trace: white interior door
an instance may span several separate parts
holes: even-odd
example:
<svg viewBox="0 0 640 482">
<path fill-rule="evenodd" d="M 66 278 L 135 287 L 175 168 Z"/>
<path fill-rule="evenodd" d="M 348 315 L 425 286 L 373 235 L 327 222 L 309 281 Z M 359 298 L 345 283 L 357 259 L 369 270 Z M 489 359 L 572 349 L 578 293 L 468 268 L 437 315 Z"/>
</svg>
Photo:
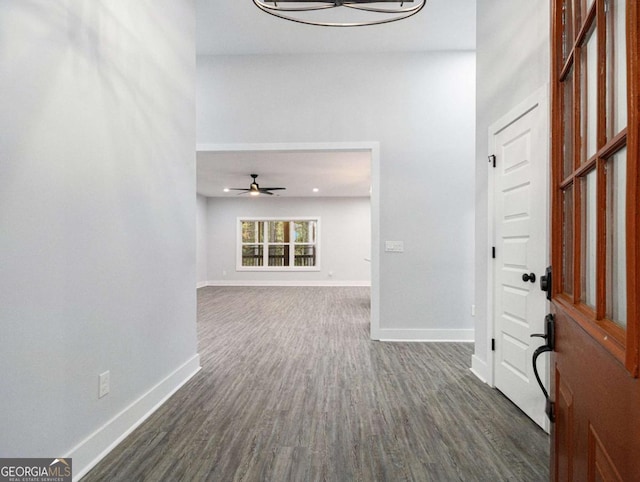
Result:
<svg viewBox="0 0 640 482">
<path fill-rule="evenodd" d="M 516 118 L 492 136 L 496 167 L 492 169 L 493 181 L 495 258 L 493 262 L 494 330 L 495 347 L 494 362 L 494 385 L 539 425 L 548 430 L 548 421 L 545 415 L 545 400 L 534 376 L 532 365 L 533 351 L 545 342 L 540 338 L 531 338 L 532 333 L 544 333 L 544 319 L 547 307 L 545 293 L 540 290 L 539 279 L 544 273 L 548 261 L 547 210 L 547 148 L 544 106 L 537 105 Z M 539 373 L 546 383 L 548 357 L 543 355 L 538 360 Z"/>
</svg>

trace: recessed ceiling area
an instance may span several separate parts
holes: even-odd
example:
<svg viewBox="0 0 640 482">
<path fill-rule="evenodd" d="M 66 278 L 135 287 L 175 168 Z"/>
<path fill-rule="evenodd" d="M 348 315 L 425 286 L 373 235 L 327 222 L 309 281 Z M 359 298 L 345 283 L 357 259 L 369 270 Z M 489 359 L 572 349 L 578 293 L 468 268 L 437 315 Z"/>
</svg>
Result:
<svg viewBox="0 0 640 482">
<path fill-rule="evenodd" d="M 248 188 L 252 180 L 249 174 L 258 174 L 257 182 L 262 187 L 286 187 L 284 191 L 276 191 L 272 197 L 369 197 L 371 185 L 371 154 L 369 150 L 357 150 L 341 151 L 337 150 L 313 151 L 286 150 L 282 151 L 264 150 L 248 151 L 197 151 L 197 193 L 209 197 L 219 197 L 236 198 L 250 196 L 231 191 L 224 193 L 224 188 Z"/>
<path fill-rule="evenodd" d="M 423 10 L 418 14 L 405 20 L 377 26 L 345 28 L 320 27 L 299 24 L 274 17 L 259 10 L 251 0 L 197 0 L 197 55 L 295 54 L 306 53 L 407 52 L 449 50 L 475 50 L 475 0 L 428 0 Z"/>
</svg>

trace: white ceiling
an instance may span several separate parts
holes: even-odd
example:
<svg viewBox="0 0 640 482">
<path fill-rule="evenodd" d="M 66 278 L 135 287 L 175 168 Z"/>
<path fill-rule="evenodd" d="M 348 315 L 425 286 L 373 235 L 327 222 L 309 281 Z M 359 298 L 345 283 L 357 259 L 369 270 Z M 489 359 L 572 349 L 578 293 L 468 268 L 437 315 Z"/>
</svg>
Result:
<svg viewBox="0 0 640 482">
<path fill-rule="evenodd" d="M 197 55 L 295 54 L 300 53 L 381 52 L 439 50 L 475 50 L 475 12 L 476 0 L 428 0 L 423 10 L 413 17 L 397 22 L 375 26 L 351 28 L 336 28 L 309 26 L 283 20 L 262 12 L 249 0 L 197 0 Z"/>
<path fill-rule="evenodd" d="M 284 191 L 277 191 L 273 194 L 282 197 L 336 197 L 369 196 L 371 183 L 370 176 L 370 151 L 273 151 L 231 151 L 227 152 L 203 151 L 197 153 L 197 192 L 208 197 L 239 197 L 237 192 L 224 193 L 223 188 L 248 188 L 252 181 L 250 174 L 254 173 L 259 175 L 257 182 L 262 187 L 286 187 Z M 314 188 L 318 189 L 317 193 L 312 192 Z M 248 197 L 247 193 L 239 196 Z"/>
<path fill-rule="evenodd" d="M 309 26 L 286 21 L 263 13 L 249 0 L 197 0 L 197 55 L 299 54 L 310 53 L 364 53 L 410 51 L 457 50 L 475 50 L 475 0 L 428 0 L 423 10 L 409 19 L 383 25 L 353 28 L 333 28 Z M 288 189 L 279 193 L 281 197 L 300 196 L 368 196 L 370 187 L 370 162 L 368 153 L 346 152 L 303 152 L 244 151 L 240 152 L 199 152 L 197 158 L 197 192 L 207 196 L 237 196 L 221 191 L 225 187 L 249 187 L 251 173 L 259 174 L 258 183 L 262 186 L 282 186 Z M 319 194 L 311 192 L 314 187 L 320 188 Z"/>
</svg>

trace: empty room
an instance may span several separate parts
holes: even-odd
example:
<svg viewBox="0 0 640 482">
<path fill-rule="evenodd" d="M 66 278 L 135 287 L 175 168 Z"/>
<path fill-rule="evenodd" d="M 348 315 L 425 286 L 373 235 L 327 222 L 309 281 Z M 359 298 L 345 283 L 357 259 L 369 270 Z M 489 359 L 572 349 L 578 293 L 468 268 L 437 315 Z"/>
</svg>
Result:
<svg viewBox="0 0 640 482">
<path fill-rule="evenodd" d="M 640 6 L 633 0 L 441 0 L 377 1 L 156 0 L 9 0 L 0 2 L 0 392 L 0 480 L 119 481 L 531 481 L 638 480 L 640 440 L 640 288 L 635 281 L 640 265 L 640 61 Z"/>
</svg>

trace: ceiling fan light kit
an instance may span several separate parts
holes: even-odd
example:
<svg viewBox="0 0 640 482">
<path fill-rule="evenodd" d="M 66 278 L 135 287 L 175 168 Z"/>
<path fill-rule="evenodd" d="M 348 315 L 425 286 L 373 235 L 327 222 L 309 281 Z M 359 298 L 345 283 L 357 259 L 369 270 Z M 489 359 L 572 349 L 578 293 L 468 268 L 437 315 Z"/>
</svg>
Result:
<svg viewBox="0 0 640 482">
<path fill-rule="evenodd" d="M 302 0 L 279 0 L 275 1 L 253 0 L 254 4 L 265 13 L 287 20 L 308 25 L 335 27 L 352 27 L 378 25 L 393 22 L 411 17 L 421 11 L 426 4 L 426 0 L 408 0 L 404 1 L 390 0 L 336 0 L 332 1 Z M 320 20 L 315 20 L 304 15 L 308 13 L 320 12 L 339 8 L 345 8 L 350 10 L 377 14 L 375 18 L 367 20 L 357 19 L 350 21 L 341 21 L 337 22 Z M 412 4 L 407 7 L 403 4 Z"/>
</svg>

